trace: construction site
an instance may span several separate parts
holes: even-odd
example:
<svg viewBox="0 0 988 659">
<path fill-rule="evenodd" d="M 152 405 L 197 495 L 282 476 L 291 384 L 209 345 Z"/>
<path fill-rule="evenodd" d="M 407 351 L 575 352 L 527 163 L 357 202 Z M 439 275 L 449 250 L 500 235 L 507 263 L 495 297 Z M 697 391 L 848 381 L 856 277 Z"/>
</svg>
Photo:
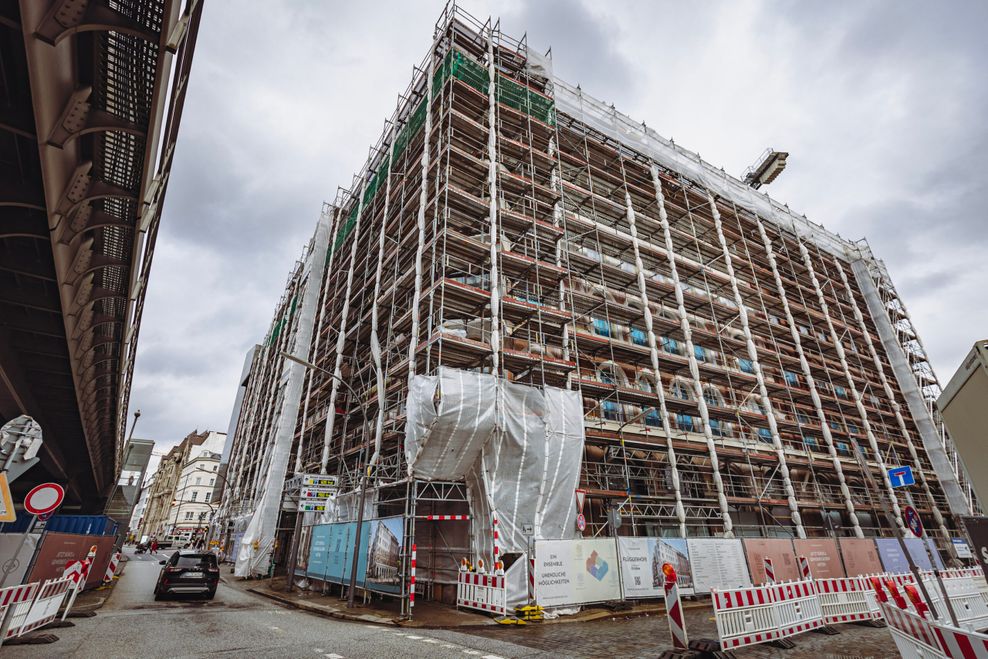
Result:
<svg viewBox="0 0 988 659">
<path fill-rule="evenodd" d="M 226 468 L 226 482 L 215 524 L 242 577 L 288 563 L 294 545 L 306 545 L 312 524 L 398 516 L 404 519 L 399 552 L 402 598 L 414 587 L 420 597 L 443 599 L 463 557 L 512 561 L 538 541 L 588 537 L 851 538 L 894 537 L 905 532 L 904 495 L 889 485 L 887 470 L 911 464 L 918 484 L 914 503 L 931 538 L 946 552 L 960 519 L 979 507 L 935 407 L 940 388 L 916 328 L 883 263 L 864 240 L 843 239 L 655 132 L 554 75 L 551 56 L 450 4 L 436 23 L 432 44 L 360 170 L 322 209 L 314 236 L 293 269 L 268 331 L 252 355 Z M 297 512 L 285 482 L 300 473 L 337 477 L 340 494 L 321 512 Z M 417 550 L 417 585 L 408 586 L 413 545 Z M 573 504 L 575 489 L 586 492 L 580 511 Z"/>
</svg>

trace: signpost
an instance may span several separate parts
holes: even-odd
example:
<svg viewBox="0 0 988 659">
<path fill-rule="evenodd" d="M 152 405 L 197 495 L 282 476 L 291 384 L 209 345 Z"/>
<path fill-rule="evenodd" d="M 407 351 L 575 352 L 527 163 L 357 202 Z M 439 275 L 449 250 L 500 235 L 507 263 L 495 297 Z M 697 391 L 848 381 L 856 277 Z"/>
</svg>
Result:
<svg viewBox="0 0 988 659">
<path fill-rule="evenodd" d="M 339 488 L 339 480 L 337 476 L 324 474 L 297 474 L 286 482 L 284 492 L 298 492 L 298 513 L 293 536 L 288 569 L 288 589 L 290 593 L 293 589 L 295 572 L 298 556 L 298 539 L 301 533 L 302 519 L 302 513 L 315 512 L 325 512 L 327 508 L 327 502 L 337 495 Z"/>
<path fill-rule="evenodd" d="M 889 468 L 887 473 L 890 482 L 893 488 L 907 487 L 915 484 L 915 480 L 910 466 L 904 466 Z"/>
<path fill-rule="evenodd" d="M 17 569 L 19 565 L 18 556 L 34 526 L 38 516 L 48 516 L 61 505 L 65 495 L 64 488 L 56 483 L 43 483 L 31 489 L 26 496 L 24 502 L 24 510 L 32 515 L 23 533 L 19 544 L 12 557 L 3 563 L 2 570 L 3 574 L 0 578 L 0 586 L 4 585 L 10 573 Z"/>
<path fill-rule="evenodd" d="M 907 526 L 914 535 L 918 538 L 922 538 L 924 531 L 923 525 L 918 512 L 912 505 L 908 505 L 903 508 L 905 521 Z"/>
<path fill-rule="evenodd" d="M 13 503 L 6 472 L 0 472 L 0 522 L 11 522 L 16 521 L 16 512 Z"/>
</svg>

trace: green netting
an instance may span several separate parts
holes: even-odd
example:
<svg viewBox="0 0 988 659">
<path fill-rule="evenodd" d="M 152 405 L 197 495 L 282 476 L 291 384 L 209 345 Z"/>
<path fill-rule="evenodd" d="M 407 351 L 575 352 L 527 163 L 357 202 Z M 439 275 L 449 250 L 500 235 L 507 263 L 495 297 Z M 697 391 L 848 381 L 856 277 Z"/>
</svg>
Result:
<svg viewBox="0 0 988 659">
<path fill-rule="evenodd" d="M 280 334 L 285 324 L 285 319 L 280 319 L 274 326 L 268 341 L 268 345 L 273 345 Z"/>
<path fill-rule="evenodd" d="M 497 101 L 525 113 L 549 125 L 555 125 L 554 104 L 552 100 L 508 78 L 498 75 L 496 89 Z M 448 79 L 454 77 L 487 95 L 489 86 L 489 76 L 486 68 L 458 51 L 450 51 L 435 73 L 432 82 L 434 95 Z M 425 98 L 423 99 L 395 138 L 391 157 L 397 159 L 424 125 L 427 111 Z M 386 158 L 379 171 L 366 186 L 363 195 L 363 203 L 367 207 L 380 188 L 384 187 L 391 162 Z M 327 255 L 327 262 L 331 254 L 342 245 L 355 226 L 358 205 L 354 204 L 348 219 L 338 232 L 336 238 Z"/>
</svg>

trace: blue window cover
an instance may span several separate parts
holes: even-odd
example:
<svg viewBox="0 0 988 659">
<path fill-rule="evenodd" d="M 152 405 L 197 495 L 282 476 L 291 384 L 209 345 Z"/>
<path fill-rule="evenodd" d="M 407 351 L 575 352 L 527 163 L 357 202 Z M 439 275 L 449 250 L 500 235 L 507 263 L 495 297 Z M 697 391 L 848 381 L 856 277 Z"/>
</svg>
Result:
<svg viewBox="0 0 988 659">
<path fill-rule="evenodd" d="M 834 389 L 837 396 L 844 398 L 848 398 L 847 391 L 843 386 L 835 385 Z"/>
<path fill-rule="evenodd" d="M 605 419 L 613 421 L 619 421 L 621 416 L 620 407 L 617 403 L 610 401 L 606 401 L 602 403 L 603 415 Z"/>
<path fill-rule="evenodd" d="M 785 378 L 787 383 L 791 386 L 799 386 L 799 378 L 797 374 L 788 371 L 784 371 Z"/>
<path fill-rule="evenodd" d="M 633 343 L 637 345 L 643 346 L 647 346 L 647 336 L 645 331 L 637 328 L 631 328 L 630 332 Z"/>
<path fill-rule="evenodd" d="M 661 419 L 658 411 L 653 408 L 650 408 L 645 415 L 645 425 L 655 427 L 661 426 Z"/>
<path fill-rule="evenodd" d="M 759 438 L 768 442 L 772 442 L 772 434 L 768 428 L 759 428 L 757 432 Z"/>
<path fill-rule="evenodd" d="M 838 453 L 845 456 L 850 456 L 851 452 L 850 445 L 845 442 L 836 442 L 835 447 Z"/>
<path fill-rule="evenodd" d="M 694 431 L 693 417 L 689 415 L 683 414 L 677 414 L 676 419 L 678 428 L 685 431 Z"/>
<path fill-rule="evenodd" d="M 592 322 L 595 334 L 606 337 L 610 337 L 610 325 L 606 320 L 594 318 L 593 317 Z"/>
<path fill-rule="evenodd" d="M 694 354 L 695 358 L 699 361 L 705 361 L 706 355 L 705 350 L 702 346 L 698 345 L 694 345 Z"/>
<path fill-rule="evenodd" d="M 738 365 L 740 370 L 746 373 L 753 374 L 754 372 L 753 362 L 749 359 L 739 358 L 738 361 Z"/>
<path fill-rule="evenodd" d="M 848 422 L 848 432 L 853 434 L 857 434 L 859 431 L 858 427 L 855 424 Z"/>
<path fill-rule="evenodd" d="M 811 448 L 818 448 L 819 446 L 818 440 L 814 436 L 808 435 L 804 435 L 803 439 L 805 445 Z"/>
<path fill-rule="evenodd" d="M 664 350 L 669 353 L 674 354 L 679 354 L 678 342 L 674 339 L 663 335 L 662 340 L 662 345 Z"/>
</svg>

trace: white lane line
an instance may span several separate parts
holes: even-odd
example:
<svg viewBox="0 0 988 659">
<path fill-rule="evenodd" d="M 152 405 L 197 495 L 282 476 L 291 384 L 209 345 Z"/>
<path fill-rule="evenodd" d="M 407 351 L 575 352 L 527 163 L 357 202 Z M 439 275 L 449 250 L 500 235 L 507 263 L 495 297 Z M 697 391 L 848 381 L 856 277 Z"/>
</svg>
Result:
<svg viewBox="0 0 988 659">
<path fill-rule="evenodd" d="M 441 641 L 435 639 L 429 638 L 425 638 L 421 639 L 424 643 L 439 644 L 440 642 Z"/>
<path fill-rule="evenodd" d="M 477 656 L 481 655 L 481 652 L 476 650 L 468 649 L 463 649 L 463 653 L 470 655 Z"/>
<path fill-rule="evenodd" d="M 459 647 L 459 646 L 452 644 L 447 643 L 443 644 L 443 647 L 449 649 L 455 649 Z"/>
<path fill-rule="evenodd" d="M 344 659 L 343 656 L 335 653 L 326 653 L 324 656 L 328 659 Z"/>
<path fill-rule="evenodd" d="M 406 637 L 411 640 L 420 640 L 424 637 L 412 635 L 407 635 Z"/>
<path fill-rule="evenodd" d="M 503 658 L 497 655 L 488 654 L 483 656 L 482 659 L 503 659 Z"/>
</svg>

